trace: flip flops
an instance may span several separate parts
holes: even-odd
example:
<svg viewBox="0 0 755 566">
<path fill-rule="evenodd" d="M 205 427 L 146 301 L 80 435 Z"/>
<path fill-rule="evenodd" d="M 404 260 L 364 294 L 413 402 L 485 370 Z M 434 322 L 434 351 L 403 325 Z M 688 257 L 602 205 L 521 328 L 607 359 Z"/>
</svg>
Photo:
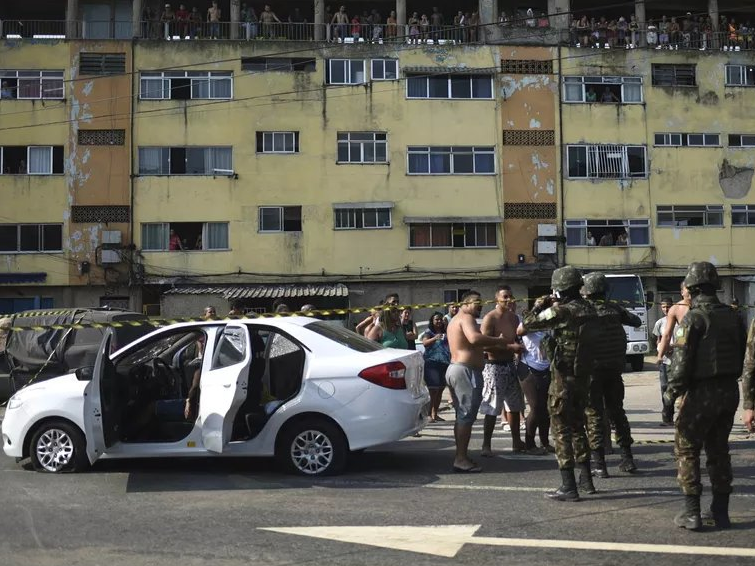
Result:
<svg viewBox="0 0 755 566">
<path fill-rule="evenodd" d="M 482 468 L 478 465 L 474 464 L 471 468 L 462 468 L 457 466 L 453 466 L 453 473 L 466 474 L 482 473 Z"/>
</svg>

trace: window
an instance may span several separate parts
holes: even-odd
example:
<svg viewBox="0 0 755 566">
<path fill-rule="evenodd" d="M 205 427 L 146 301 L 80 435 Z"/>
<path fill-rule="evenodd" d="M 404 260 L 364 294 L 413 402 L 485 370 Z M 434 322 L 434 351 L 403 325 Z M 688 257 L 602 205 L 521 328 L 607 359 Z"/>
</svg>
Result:
<svg viewBox="0 0 755 566">
<path fill-rule="evenodd" d="M 269 72 L 288 72 L 297 71 L 314 72 L 316 69 L 316 60 L 313 58 L 295 58 L 273 57 L 242 57 L 241 62 L 241 67 L 243 71 Z"/>
<path fill-rule="evenodd" d="M 299 132 L 256 132 L 257 153 L 299 153 Z"/>
<path fill-rule="evenodd" d="M 64 71 L 24 70 L 0 70 L 0 81 L 2 85 L 2 99 L 64 99 Z"/>
<path fill-rule="evenodd" d="M 696 74 L 695 65 L 669 64 L 652 64 L 652 84 L 655 86 L 696 86 Z"/>
<path fill-rule="evenodd" d="M 495 174 L 494 146 L 410 146 L 407 148 L 408 154 L 408 166 L 407 170 L 409 174 L 429 174 L 433 175 L 454 174 Z"/>
<path fill-rule="evenodd" d="M 497 224 L 493 223 L 411 223 L 409 227 L 410 235 L 409 248 L 497 248 Z"/>
<path fill-rule="evenodd" d="M 573 102 L 582 103 L 587 102 L 610 103 L 643 103 L 642 84 L 644 80 L 640 77 L 599 76 L 595 77 L 585 76 L 568 76 L 564 78 L 563 91 L 563 98 L 565 102 Z"/>
<path fill-rule="evenodd" d="M 726 65 L 725 70 L 725 82 L 726 86 L 755 86 L 755 67 L 748 65 Z"/>
<path fill-rule="evenodd" d="M 277 206 L 273 207 L 259 207 L 259 232 L 298 232 L 302 231 L 302 223 L 301 206 Z"/>
<path fill-rule="evenodd" d="M 593 246 L 650 246 L 650 224 L 649 219 L 634 219 L 624 220 L 620 219 L 604 220 L 569 220 L 565 221 L 566 243 L 568 247 Z"/>
<path fill-rule="evenodd" d="M 337 135 L 337 163 L 387 163 L 387 134 L 384 132 L 339 132 Z"/>
<path fill-rule="evenodd" d="M 100 75 L 123 74 L 126 70 L 126 53 L 93 53 L 79 52 L 79 75 Z"/>
<path fill-rule="evenodd" d="M 24 253 L 47 252 L 62 252 L 62 224 L 0 224 L 0 253 Z"/>
<path fill-rule="evenodd" d="M 655 146 L 670 146 L 675 147 L 686 146 L 693 147 L 716 146 L 720 146 L 720 134 L 690 133 L 655 133 Z"/>
<path fill-rule="evenodd" d="M 657 208 L 657 226 L 662 227 L 692 227 L 715 226 L 723 226 L 723 205 L 659 205 Z"/>
<path fill-rule="evenodd" d="M 728 143 L 729 147 L 755 147 L 755 134 L 730 134 L 728 137 Z"/>
<path fill-rule="evenodd" d="M 732 225 L 734 226 L 755 226 L 755 205 L 731 205 Z"/>
<path fill-rule="evenodd" d="M 0 170 L 4 174 L 17 174 L 42 175 L 63 174 L 64 159 L 63 154 L 63 146 L 5 146 L 0 149 Z"/>
<path fill-rule="evenodd" d="M 362 84 L 366 83 L 365 68 L 365 61 L 360 59 L 331 59 L 327 61 L 326 74 L 326 84 L 335 85 L 358 84 Z"/>
<path fill-rule="evenodd" d="M 463 295 L 471 289 L 465 288 L 459 289 L 447 289 L 443 290 L 443 300 L 442 302 L 446 304 L 451 303 L 460 303 Z"/>
<path fill-rule="evenodd" d="M 493 76 L 488 74 L 476 74 L 472 75 L 456 74 L 445 74 L 441 75 L 409 75 L 406 81 L 407 85 L 406 96 L 410 99 L 493 99 Z"/>
<path fill-rule="evenodd" d="M 138 151 L 139 159 L 139 175 L 205 175 L 209 176 L 233 174 L 232 155 L 232 147 L 202 147 L 190 146 L 188 147 L 140 147 Z"/>
<path fill-rule="evenodd" d="M 140 72 L 140 99 L 163 100 L 173 99 L 178 100 L 205 99 L 231 99 L 233 95 L 233 74 L 229 71 L 167 71 L 163 72 Z"/>
<path fill-rule="evenodd" d="M 229 222 L 165 222 L 163 223 L 145 223 L 141 224 L 142 242 L 142 249 L 146 251 L 166 251 L 171 249 L 170 244 L 171 231 L 178 236 L 182 243 L 182 250 L 187 251 L 229 250 Z"/>
<path fill-rule="evenodd" d="M 372 80 L 398 80 L 398 60 L 394 59 L 373 59 L 371 62 L 371 76 Z"/>
<path fill-rule="evenodd" d="M 648 175 L 646 164 L 646 150 L 644 146 L 600 145 L 577 146 L 567 146 L 568 178 L 611 179 L 644 178 Z"/>
<path fill-rule="evenodd" d="M 391 207 L 371 207 L 357 208 L 334 205 L 335 230 L 372 229 L 391 228 Z"/>
</svg>

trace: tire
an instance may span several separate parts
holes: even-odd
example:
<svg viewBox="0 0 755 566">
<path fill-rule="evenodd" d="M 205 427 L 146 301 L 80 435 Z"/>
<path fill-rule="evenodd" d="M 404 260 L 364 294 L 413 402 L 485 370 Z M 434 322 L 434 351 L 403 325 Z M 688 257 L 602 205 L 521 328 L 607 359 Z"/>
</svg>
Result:
<svg viewBox="0 0 755 566">
<path fill-rule="evenodd" d="M 641 355 L 633 355 L 629 356 L 629 360 L 632 370 L 636 372 L 642 371 L 644 368 L 644 357 Z"/>
<path fill-rule="evenodd" d="M 276 457 L 283 468 L 290 473 L 311 477 L 339 474 L 345 466 L 347 460 L 348 448 L 343 432 L 335 424 L 323 419 L 308 419 L 285 426 L 278 438 L 276 453 Z"/>
<path fill-rule="evenodd" d="M 49 473 L 80 472 L 85 470 L 90 466 L 86 452 L 86 443 L 83 433 L 75 426 L 63 420 L 52 420 L 44 423 L 36 429 L 31 439 L 29 449 L 32 465 L 36 471 Z"/>
</svg>

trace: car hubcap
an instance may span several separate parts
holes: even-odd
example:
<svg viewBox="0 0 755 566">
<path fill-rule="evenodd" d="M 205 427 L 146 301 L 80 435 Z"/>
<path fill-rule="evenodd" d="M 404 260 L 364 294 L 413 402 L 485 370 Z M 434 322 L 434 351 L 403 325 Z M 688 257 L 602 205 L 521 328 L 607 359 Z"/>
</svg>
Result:
<svg viewBox="0 0 755 566">
<path fill-rule="evenodd" d="M 320 473 L 327 469 L 331 464 L 333 457 L 333 447 L 329 438 L 321 432 L 313 430 L 308 430 L 302 432 L 296 436 L 291 446 L 291 457 L 296 468 L 303 473 L 312 475 Z"/>
<path fill-rule="evenodd" d="M 69 435 L 60 429 L 49 429 L 42 434 L 37 441 L 36 450 L 37 459 L 42 467 L 46 470 L 52 472 L 57 472 L 69 464 L 74 453 L 73 442 Z"/>
</svg>

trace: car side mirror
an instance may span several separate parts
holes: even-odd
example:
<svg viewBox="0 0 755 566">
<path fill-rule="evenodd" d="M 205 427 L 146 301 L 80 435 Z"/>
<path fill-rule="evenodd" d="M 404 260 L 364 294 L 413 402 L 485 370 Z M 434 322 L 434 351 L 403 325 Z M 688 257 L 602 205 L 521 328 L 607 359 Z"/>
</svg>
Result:
<svg viewBox="0 0 755 566">
<path fill-rule="evenodd" d="M 92 381 L 94 366 L 85 366 L 75 369 L 75 375 L 79 381 Z"/>
</svg>

